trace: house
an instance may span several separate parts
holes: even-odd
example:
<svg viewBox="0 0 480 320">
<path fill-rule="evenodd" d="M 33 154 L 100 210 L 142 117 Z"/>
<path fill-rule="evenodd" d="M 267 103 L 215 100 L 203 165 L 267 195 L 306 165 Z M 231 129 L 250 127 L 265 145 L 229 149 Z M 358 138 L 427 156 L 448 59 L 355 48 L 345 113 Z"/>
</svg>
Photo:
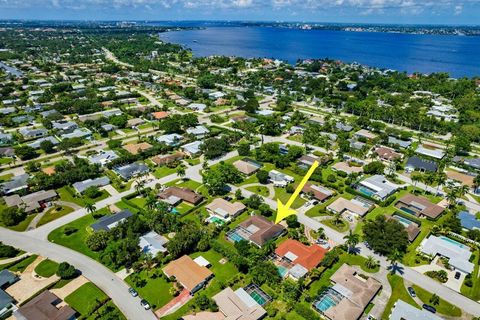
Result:
<svg viewBox="0 0 480 320">
<path fill-rule="evenodd" d="M 319 265 L 327 252 L 327 250 L 315 244 L 310 246 L 305 245 L 297 240 L 287 239 L 276 248 L 275 253 L 277 260 L 278 265 L 288 270 L 283 276 L 288 276 L 294 280 L 298 280 L 304 276 L 310 271 Z"/>
<path fill-rule="evenodd" d="M 332 286 L 323 292 L 313 304 L 314 308 L 326 318 L 332 320 L 356 320 L 361 317 L 365 309 L 382 287 L 381 283 L 377 280 L 369 276 L 363 274 L 359 274 L 356 269 L 344 263 L 331 277 Z"/>
<path fill-rule="evenodd" d="M 182 152 L 177 152 L 173 154 L 161 155 L 159 155 L 151 158 L 150 160 L 159 166 L 166 165 L 182 160 L 185 156 L 186 155 Z"/>
<path fill-rule="evenodd" d="M 234 162 L 233 165 L 242 173 L 248 176 L 253 174 L 257 172 L 263 165 L 260 163 L 251 159 L 247 158 L 243 158 Z"/>
<path fill-rule="evenodd" d="M 128 180 L 135 176 L 149 172 L 149 167 L 143 163 L 131 163 L 133 164 L 129 164 L 119 167 L 115 168 L 114 170 L 119 176 L 125 180 Z"/>
<path fill-rule="evenodd" d="M 290 135 L 303 134 L 305 130 L 306 129 L 302 126 L 292 126 L 289 131 L 289 133 Z"/>
<path fill-rule="evenodd" d="M 9 157 L 14 158 L 15 156 L 15 150 L 13 148 L 9 147 L 3 147 L 1 148 L 0 149 L 0 157 Z"/>
<path fill-rule="evenodd" d="M 467 158 L 464 160 L 464 164 L 475 169 L 480 169 L 480 158 Z"/>
<path fill-rule="evenodd" d="M 104 216 L 99 219 L 95 223 L 91 225 L 91 228 L 95 231 L 103 230 L 105 231 L 109 231 L 111 230 L 119 224 L 127 219 L 133 215 L 133 213 L 127 209 L 121 211 L 111 215 L 108 215 Z"/>
<path fill-rule="evenodd" d="M 28 188 L 28 179 L 30 178 L 29 174 L 20 174 L 22 175 L 15 176 L 9 181 L 0 184 L 0 191 L 5 194 L 9 194 L 14 193 L 18 191 L 23 190 Z"/>
<path fill-rule="evenodd" d="M 188 256 L 186 254 L 180 258 L 171 262 L 165 266 L 162 270 L 167 277 L 173 277 L 187 290 L 192 294 L 201 289 L 213 277 L 213 273 L 205 267 L 199 265 Z"/>
<path fill-rule="evenodd" d="M 191 128 L 187 128 L 186 130 L 187 134 L 193 135 L 194 136 L 198 139 L 201 139 L 205 137 L 210 131 L 206 127 L 202 125 L 198 125 L 198 126 Z"/>
<path fill-rule="evenodd" d="M 163 143 L 167 145 L 168 146 L 176 146 L 180 144 L 183 139 L 183 136 L 180 135 L 175 133 L 171 133 L 173 134 L 168 134 L 159 136 L 155 139 L 160 143 Z"/>
<path fill-rule="evenodd" d="M 115 159 L 119 157 L 115 151 L 111 150 L 102 150 L 97 153 L 98 154 L 92 155 L 87 159 L 93 164 L 99 164 L 102 166 L 104 166 Z"/>
<path fill-rule="evenodd" d="M 40 149 L 41 147 L 41 143 L 45 141 L 49 141 L 54 145 L 58 145 L 59 143 L 59 141 L 52 136 L 48 136 L 36 140 L 26 145 L 34 149 Z"/>
<path fill-rule="evenodd" d="M 47 135 L 49 130 L 41 128 L 37 129 L 21 128 L 20 130 L 19 128 L 19 132 L 24 138 L 25 139 L 32 139 L 42 137 Z"/>
<path fill-rule="evenodd" d="M 13 306 L 14 300 L 9 294 L 3 290 L 14 283 L 19 279 L 17 275 L 13 273 L 6 269 L 5 269 L 0 272 L 0 318 L 4 319 L 3 318 L 7 313 L 11 311 Z"/>
<path fill-rule="evenodd" d="M 315 157 L 308 155 L 304 155 L 298 159 L 297 162 L 297 166 L 305 170 L 308 170 L 314 163 L 316 161 L 320 163 L 320 160 L 316 157 Z"/>
<path fill-rule="evenodd" d="M 389 181 L 382 175 L 374 175 L 363 180 L 357 185 L 356 189 L 361 193 L 367 196 L 378 200 L 383 201 L 398 190 L 399 186 Z"/>
<path fill-rule="evenodd" d="M 444 208 L 431 202 L 426 198 L 410 194 L 406 194 L 406 195 L 399 199 L 395 205 L 395 207 L 409 214 L 411 214 L 417 217 L 424 217 L 432 219 L 436 219 L 444 212 Z"/>
<path fill-rule="evenodd" d="M 285 187 L 290 183 L 294 182 L 294 178 L 288 175 L 282 173 L 276 170 L 271 170 L 268 174 L 270 181 L 277 187 Z"/>
<path fill-rule="evenodd" d="M 139 238 L 139 245 L 142 252 L 146 254 L 151 254 L 154 258 L 159 253 L 163 253 L 167 252 L 166 244 L 168 243 L 168 239 L 154 231 L 150 231 Z"/>
<path fill-rule="evenodd" d="M 63 139 L 82 138 L 87 138 L 91 137 L 92 133 L 89 129 L 85 128 L 80 128 L 82 129 L 76 129 L 72 132 L 63 134 L 59 137 L 63 140 Z"/>
<path fill-rule="evenodd" d="M 73 132 L 76 128 L 77 130 L 78 126 L 77 123 L 70 121 L 60 120 L 62 121 L 56 121 L 52 122 L 52 128 L 56 130 L 60 131 L 63 133 L 68 133 Z"/>
<path fill-rule="evenodd" d="M 352 139 L 348 139 L 350 148 L 356 150 L 362 150 L 365 148 L 367 144 L 363 142 Z"/>
<path fill-rule="evenodd" d="M 445 236 L 438 237 L 430 234 L 429 238 L 423 240 L 420 245 L 418 251 L 430 257 L 436 257 L 437 255 L 443 257 L 448 258 L 448 264 L 456 270 L 469 275 L 474 269 L 474 264 L 469 261 L 472 254 L 469 247 Z"/>
<path fill-rule="evenodd" d="M 375 147 L 374 153 L 381 159 L 385 161 L 393 161 L 398 159 L 402 159 L 403 155 L 401 153 L 395 152 L 395 150 L 391 148 L 381 146 L 376 148 Z"/>
<path fill-rule="evenodd" d="M 323 202 L 329 198 L 334 194 L 334 192 L 326 188 L 307 182 L 302 189 L 302 192 L 305 194 L 310 195 L 315 199 L 321 202 Z"/>
<path fill-rule="evenodd" d="M 401 216 L 397 214 L 392 214 L 394 215 L 387 215 L 386 218 L 389 219 L 393 219 L 400 223 L 400 224 L 404 226 L 406 233 L 407 231 L 408 238 L 410 242 L 413 242 L 420 233 L 420 225 L 414 221 L 405 217 L 406 216 Z"/>
<path fill-rule="evenodd" d="M 395 303 L 393 308 L 388 318 L 390 320 L 442 320 L 444 319 L 431 312 L 426 310 L 427 309 L 422 309 L 415 307 L 410 304 L 403 301 L 399 299 Z"/>
<path fill-rule="evenodd" d="M 128 144 L 123 146 L 123 149 L 127 150 L 130 153 L 134 155 L 139 154 L 137 153 L 143 152 L 152 148 L 153 146 L 150 144 L 146 142 L 139 142 L 141 143 L 132 144 Z"/>
<path fill-rule="evenodd" d="M 339 122 L 337 122 L 335 126 L 337 130 L 348 132 L 352 131 L 353 129 L 353 127 L 349 125 Z"/>
<path fill-rule="evenodd" d="M 185 154 L 186 154 L 191 157 L 195 157 L 201 153 L 201 145 L 204 144 L 200 141 L 196 141 L 189 143 L 182 146 L 181 148 Z"/>
<path fill-rule="evenodd" d="M 216 198 L 209 204 L 205 207 L 208 212 L 213 216 L 221 219 L 225 221 L 229 221 L 230 219 L 234 218 L 246 210 L 246 206 L 240 202 L 231 203 L 221 198 Z"/>
<path fill-rule="evenodd" d="M 408 148 L 412 144 L 411 140 L 405 140 L 399 139 L 395 137 L 391 136 L 389 136 L 388 139 L 388 144 L 393 146 L 397 145 L 402 148 L 404 149 Z"/>
<path fill-rule="evenodd" d="M 164 111 L 157 111 L 159 112 L 155 112 L 151 113 L 153 119 L 158 120 L 162 120 L 168 117 L 169 115 L 169 113 Z"/>
<path fill-rule="evenodd" d="M 13 313 L 14 317 L 18 320 L 71 320 L 75 319 L 76 311 L 69 306 L 62 303 L 64 302 L 54 294 L 48 290 L 43 292 L 19 308 Z"/>
<path fill-rule="evenodd" d="M 408 172 L 412 172 L 415 170 L 417 170 L 421 172 L 436 172 L 438 168 L 438 164 L 435 162 L 436 161 L 423 159 L 416 156 L 413 156 L 408 159 L 405 167 L 405 171 Z"/>
<path fill-rule="evenodd" d="M 20 197 L 19 195 L 15 194 L 9 196 L 5 196 L 4 199 L 7 207 L 22 207 L 26 213 L 30 213 L 44 208 L 45 204 L 53 200 L 58 196 L 55 190 L 50 190 L 46 191 L 41 189 L 40 191 L 33 193 Z"/>
<path fill-rule="evenodd" d="M 12 142 L 13 140 L 13 135 L 9 133 L 4 133 L 0 132 L 0 144 L 8 144 Z"/>
<path fill-rule="evenodd" d="M 14 113 L 16 112 L 16 108 L 14 107 L 7 107 L 3 108 L 0 108 L 0 114 L 4 115 L 8 115 L 9 114 Z"/>
<path fill-rule="evenodd" d="M 129 119 L 126 126 L 130 128 L 138 127 L 138 126 L 143 124 L 146 122 L 143 119 L 139 118 L 132 118 L 134 119 Z"/>
<path fill-rule="evenodd" d="M 207 108 L 206 104 L 200 103 L 191 103 L 186 107 L 192 110 L 196 111 L 205 112 L 203 111 Z"/>
<path fill-rule="evenodd" d="M 209 98 L 209 99 L 214 100 L 218 100 L 216 99 L 223 98 L 225 95 L 225 93 L 218 91 L 214 91 L 216 92 L 211 92 L 208 94 Z"/>
<path fill-rule="evenodd" d="M 77 182 L 72 185 L 76 192 L 80 193 L 78 194 L 83 194 L 84 191 L 90 187 L 94 186 L 97 187 L 102 187 L 107 185 L 111 183 L 108 177 L 104 176 L 105 177 L 101 177 L 94 179 L 89 179 L 79 182 Z"/>
<path fill-rule="evenodd" d="M 181 201 L 184 201 L 192 205 L 197 205 L 203 201 L 203 196 L 187 188 L 183 188 L 172 186 L 159 193 L 157 196 L 165 202 L 171 205 L 175 205 Z"/>
<path fill-rule="evenodd" d="M 445 155 L 445 151 L 438 149 L 427 148 L 422 146 L 420 146 L 414 151 L 418 154 L 432 158 L 438 159 L 438 160 L 442 159 Z"/>
<path fill-rule="evenodd" d="M 248 219 L 242 222 L 235 228 L 227 233 L 227 239 L 233 242 L 237 242 L 243 240 L 248 241 L 260 247 L 264 245 L 268 241 L 276 238 L 285 232 L 285 228 L 279 224 L 275 224 L 262 216 L 255 215 L 248 218 Z"/>
<path fill-rule="evenodd" d="M 207 318 L 209 320 L 221 319 L 256 320 L 263 319 L 266 315 L 266 310 L 250 295 L 242 287 L 234 291 L 229 287 L 228 287 L 212 297 L 218 307 L 221 318 L 217 318 L 217 315 L 212 315 Z"/>
<path fill-rule="evenodd" d="M 364 217 L 373 206 L 373 204 L 365 199 L 358 197 L 350 200 L 340 197 L 334 201 L 326 207 L 327 210 L 336 214 L 350 214 L 359 217 Z"/>
<path fill-rule="evenodd" d="M 256 115 L 257 113 L 258 115 L 268 117 L 274 115 L 275 112 L 273 110 L 269 109 L 263 109 L 256 111 Z"/>
<path fill-rule="evenodd" d="M 10 119 L 16 124 L 27 123 L 31 123 L 33 122 L 35 118 L 33 116 L 27 115 L 20 115 L 22 116 L 17 116 Z"/>
<path fill-rule="evenodd" d="M 473 214 L 467 211 L 462 211 L 458 213 L 458 217 L 460 220 L 463 229 L 469 230 L 478 229 L 480 230 L 480 220 L 476 218 L 475 214 Z"/>
<path fill-rule="evenodd" d="M 117 129 L 117 126 L 110 124 L 104 124 L 99 127 L 105 131 L 105 132 L 109 132 L 113 131 Z"/>
<path fill-rule="evenodd" d="M 376 138 L 377 136 L 378 135 L 374 134 L 368 130 L 362 129 L 354 133 L 354 136 L 357 138 L 363 138 L 368 140 L 372 140 Z"/>
<path fill-rule="evenodd" d="M 352 164 L 347 162 L 341 161 L 343 162 L 339 162 L 335 163 L 332 167 L 332 170 L 344 172 L 348 174 L 348 175 L 352 174 L 361 173 L 363 172 L 363 170 L 362 166 L 358 165 L 360 166 L 350 165 Z"/>
</svg>

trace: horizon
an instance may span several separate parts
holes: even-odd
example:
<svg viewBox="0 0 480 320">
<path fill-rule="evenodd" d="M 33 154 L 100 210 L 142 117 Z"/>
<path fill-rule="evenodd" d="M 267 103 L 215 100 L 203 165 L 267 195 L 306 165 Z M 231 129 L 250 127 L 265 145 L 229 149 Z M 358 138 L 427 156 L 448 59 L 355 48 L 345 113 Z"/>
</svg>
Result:
<svg viewBox="0 0 480 320">
<path fill-rule="evenodd" d="M 29 1 L 13 0 L 2 0 L 0 4 L 0 19 L 17 20 L 123 21 L 239 21 L 251 21 L 323 23 L 385 24 L 395 20 L 398 25 L 478 25 L 478 16 L 480 16 L 480 2 L 469 0 L 439 0 L 435 2 L 416 0 L 339 0 L 335 1 L 323 0 L 199 0 L 111 0 L 33 0 Z"/>
</svg>

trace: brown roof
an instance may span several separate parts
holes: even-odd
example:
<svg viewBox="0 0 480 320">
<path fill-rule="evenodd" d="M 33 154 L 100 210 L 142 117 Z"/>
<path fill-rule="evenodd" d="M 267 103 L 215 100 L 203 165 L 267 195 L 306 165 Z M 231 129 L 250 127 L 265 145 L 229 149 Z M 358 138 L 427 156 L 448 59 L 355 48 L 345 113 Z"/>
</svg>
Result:
<svg viewBox="0 0 480 320">
<path fill-rule="evenodd" d="M 330 278 L 333 283 L 338 286 L 336 288 L 345 292 L 340 292 L 345 296 L 337 305 L 332 307 L 325 311 L 325 315 L 329 318 L 335 320 L 356 320 L 362 315 L 364 310 L 380 289 L 381 287 L 381 283 L 372 277 L 364 278 L 357 273 L 356 269 L 344 263 Z"/>
<path fill-rule="evenodd" d="M 152 115 L 155 119 L 160 120 L 168 117 L 169 116 L 168 112 L 163 111 L 159 111 L 157 112 L 153 112 Z"/>
<path fill-rule="evenodd" d="M 278 224 L 275 224 L 262 216 L 255 215 L 250 217 L 246 220 L 241 223 L 240 222 L 240 226 L 250 231 L 252 234 L 249 239 L 251 241 L 255 243 L 256 245 L 261 246 L 266 242 L 276 237 L 282 233 L 285 229 L 284 227 Z"/>
<path fill-rule="evenodd" d="M 142 152 L 151 148 L 152 148 L 152 145 L 146 142 L 140 142 L 142 143 L 132 144 L 128 144 L 123 146 L 123 148 L 133 155 L 135 155 L 139 153 L 139 151 Z"/>
<path fill-rule="evenodd" d="M 216 198 L 209 204 L 205 207 L 208 211 L 214 212 L 220 215 L 222 215 L 221 211 L 220 210 L 225 212 L 226 213 L 230 216 L 235 217 L 246 209 L 246 207 L 243 203 L 239 202 L 231 203 L 221 198 Z"/>
<path fill-rule="evenodd" d="M 409 206 L 412 206 L 418 210 L 419 212 L 418 216 L 422 215 L 430 218 L 435 219 L 444 212 L 444 208 L 429 201 L 428 199 L 410 194 L 406 194 L 405 196 L 398 200 L 397 204 L 402 203 Z"/>
<path fill-rule="evenodd" d="M 237 294 L 238 290 L 234 292 L 230 287 L 228 287 L 214 296 L 213 295 L 213 299 L 219 308 L 220 311 L 225 315 L 225 319 L 234 320 L 255 320 L 263 318 L 266 314 L 266 310 L 258 304 L 252 305 L 247 305 Z"/>
<path fill-rule="evenodd" d="M 158 194 L 158 197 L 165 199 L 169 198 L 171 196 L 175 196 L 185 201 L 194 205 L 196 205 L 202 201 L 203 200 L 203 196 L 187 188 L 182 188 L 173 186 L 168 188 L 162 192 Z"/>
<path fill-rule="evenodd" d="M 312 193 L 315 199 L 320 200 L 318 201 L 322 202 L 332 196 L 333 192 L 327 189 L 310 183 L 306 183 L 302 189 L 302 192 L 307 193 Z"/>
<path fill-rule="evenodd" d="M 316 267 L 323 259 L 327 251 L 327 250 L 315 244 L 310 246 L 307 246 L 300 242 L 292 239 L 288 239 L 280 244 L 274 252 L 279 256 L 284 257 L 289 252 L 293 254 L 297 257 L 292 263 L 301 265 L 309 271 Z"/>
<path fill-rule="evenodd" d="M 62 300 L 54 294 L 49 291 L 45 291 L 21 307 L 16 311 L 27 320 L 65 320 L 72 319 L 75 314 L 75 312 L 69 305 L 58 308 L 55 306 Z"/>
<path fill-rule="evenodd" d="M 352 213 L 356 214 L 360 216 L 364 216 L 369 210 L 370 208 L 356 204 L 349 200 L 342 197 L 340 197 L 333 202 L 329 205 L 327 207 L 328 210 L 333 211 L 336 213 L 343 213 L 344 211 L 348 211 Z"/>
<path fill-rule="evenodd" d="M 209 279 L 213 275 L 212 272 L 205 267 L 198 265 L 193 259 L 186 255 L 185 255 L 180 258 L 176 260 L 172 261 L 166 266 L 162 269 L 165 274 L 169 277 L 173 276 L 183 287 L 189 291 L 191 291 L 201 284 Z"/>
<path fill-rule="evenodd" d="M 417 223 L 412 222 L 414 223 L 410 223 L 406 228 L 405 226 L 405 231 L 407 232 L 409 241 L 412 242 L 414 241 L 421 231 Z M 387 216 L 388 219 L 394 219 L 398 220 L 396 217 L 398 216 Z"/>
<path fill-rule="evenodd" d="M 151 158 L 151 162 L 152 161 L 157 165 L 162 165 L 181 160 L 182 159 L 186 156 L 185 155 L 183 152 L 176 152 L 175 154 L 159 155 Z"/>
<path fill-rule="evenodd" d="M 241 159 L 236 161 L 233 164 L 240 172 L 246 175 L 250 175 L 254 173 L 259 170 L 259 167 L 256 166 L 252 164 L 247 161 Z"/>
<path fill-rule="evenodd" d="M 474 182 L 473 182 L 475 177 L 470 175 L 469 175 L 459 172 L 451 170 L 447 170 L 446 173 L 447 177 L 450 179 L 458 181 L 467 186 L 472 187 L 474 186 Z"/>
<path fill-rule="evenodd" d="M 379 147 L 375 149 L 375 153 L 382 159 L 390 161 L 393 160 L 398 159 L 402 157 L 402 154 L 399 153 L 394 151 L 393 149 L 385 147 Z"/>
</svg>

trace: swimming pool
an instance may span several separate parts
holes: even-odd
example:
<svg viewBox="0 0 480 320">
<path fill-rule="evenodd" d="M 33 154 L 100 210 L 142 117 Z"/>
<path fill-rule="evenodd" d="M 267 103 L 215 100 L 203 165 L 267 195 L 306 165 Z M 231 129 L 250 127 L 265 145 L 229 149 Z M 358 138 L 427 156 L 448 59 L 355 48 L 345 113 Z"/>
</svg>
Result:
<svg viewBox="0 0 480 320">
<path fill-rule="evenodd" d="M 178 209 L 174 208 L 173 207 L 170 211 L 170 213 L 177 214 L 179 213 Z"/>
<path fill-rule="evenodd" d="M 357 189 L 358 191 L 367 196 L 371 197 L 376 193 L 372 191 L 367 188 L 363 187 L 364 186 L 359 186 Z"/>
<path fill-rule="evenodd" d="M 280 265 L 278 266 L 277 267 L 278 271 L 282 278 L 285 277 L 289 270 L 285 267 Z"/>
<path fill-rule="evenodd" d="M 408 227 L 410 224 L 414 223 L 414 222 L 408 219 L 398 215 L 394 215 L 392 216 L 400 222 L 400 223 L 406 227 Z"/>
<path fill-rule="evenodd" d="M 408 208 L 404 207 L 400 207 L 401 210 L 407 213 L 412 215 L 416 215 L 416 212 Z"/>
<path fill-rule="evenodd" d="M 464 245 L 452 239 L 445 236 L 440 236 L 441 239 L 454 245 L 458 246 L 458 247 L 463 249 L 467 247 L 467 246 Z"/>
<path fill-rule="evenodd" d="M 232 241 L 233 242 L 238 242 L 247 239 L 245 239 L 233 230 L 227 234 L 228 239 Z"/>
<path fill-rule="evenodd" d="M 324 312 L 333 307 L 337 305 L 337 303 L 334 299 L 334 297 L 330 294 L 328 293 L 323 296 L 319 300 L 315 302 L 315 308 L 322 312 Z"/>
<path fill-rule="evenodd" d="M 207 219 L 207 223 L 208 222 L 214 223 L 221 226 L 222 225 L 226 222 L 225 221 L 217 217 L 211 216 Z"/>
</svg>

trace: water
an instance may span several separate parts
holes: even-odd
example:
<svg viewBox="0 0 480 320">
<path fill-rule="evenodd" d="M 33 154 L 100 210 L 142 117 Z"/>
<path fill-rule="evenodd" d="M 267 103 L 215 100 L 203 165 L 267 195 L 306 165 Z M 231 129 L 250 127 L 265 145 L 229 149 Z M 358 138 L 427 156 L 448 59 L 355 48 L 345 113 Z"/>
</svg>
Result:
<svg viewBox="0 0 480 320">
<path fill-rule="evenodd" d="M 466 246 L 456 241 L 445 236 L 440 236 L 441 239 L 454 245 L 459 247 L 463 249 L 463 248 L 467 247 Z"/>
<path fill-rule="evenodd" d="M 400 209 L 405 212 L 412 215 L 416 215 L 416 212 L 408 208 L 402 206 Z"/>
<path fill-rule="evenodd" d="M 327 294 L 320 299 L 315 305 L 317 309 L 323 312 L 324 312 L 332 307 L 336 306 L 337 304 L 333 298 L 328 294 Z"/>
<path fill-rule="evenodd" d="M 408 227 L 410 224 L 414 223 L 414 222 L 410 220 L 405 218 L 398 215 L 393 215 L 393 217 L 399 221 L 403 226 L 404 224 L 404 227 Z"/>
<path fill-rule="evenodd" d="M 354 32 L 323 30 L 304 30 L 268 27 L 211 27 L 206 29 L 168 32 L 159 35 L 162 40 L 181 44 L 192 49 L 196 56 L 222 55 L 247 57 L 245 58 L 260 57 L 277 58 L 294 64 L 298 59 L 315 58 L 328 58 L 341 60 L 345 62 L 356 62 L 375 67 L 399 70 L 399 71 L 428 73 L 437 72 L 447 72 L 454 77 L 471 77 L 480 75 L 480 37 L 404 34 L 372 32 Z"/>
</svg>

